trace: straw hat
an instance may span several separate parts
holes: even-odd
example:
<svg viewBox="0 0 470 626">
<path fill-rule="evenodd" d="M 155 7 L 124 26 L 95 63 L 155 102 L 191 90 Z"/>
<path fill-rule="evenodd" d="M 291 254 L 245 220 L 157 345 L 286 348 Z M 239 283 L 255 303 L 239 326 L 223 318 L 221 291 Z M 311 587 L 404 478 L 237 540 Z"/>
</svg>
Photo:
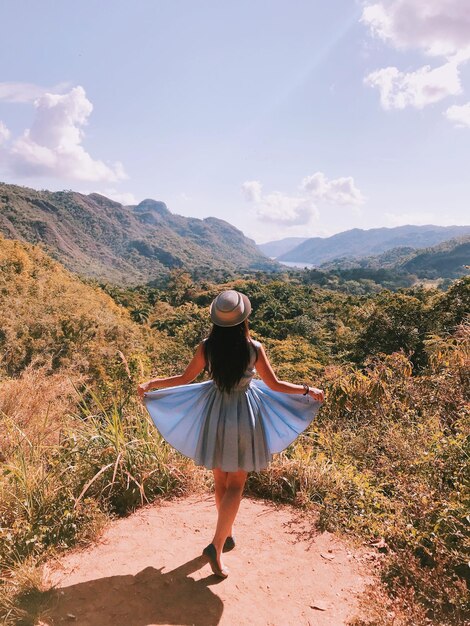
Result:
<svg viewBox="0 0 470 626">
<path fill-rule="evenodd" d="M 210 308 L 210 316 L 213 323 L 218 326 L 228 327 L 238 325 L 248 317 L 251 312 L 251 303 L 247 296 L 234 290 L 228 290 L 219 294 L 212 302 Z"/>
</svg>

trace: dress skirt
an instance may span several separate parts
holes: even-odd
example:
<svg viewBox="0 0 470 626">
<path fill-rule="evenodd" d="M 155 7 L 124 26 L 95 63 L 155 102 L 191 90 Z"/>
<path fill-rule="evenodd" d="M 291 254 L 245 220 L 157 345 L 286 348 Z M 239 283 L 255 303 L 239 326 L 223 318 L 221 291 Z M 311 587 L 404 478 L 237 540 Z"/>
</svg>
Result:
<svg viewBox="0 0 470 626">
<path fill-rule="evenodd" d="M 273 454 L 284 450 L 308 427 L 317 413 L 321 403 L 308 396 L 275 392 L 260 380 L 252 380 L 246 388 L 223 392 L 211 381 L 162 389 L 145 393 L 144 403 L 155 425 L 165 440 L 184 455 L 194 460 L 196 464 L 210 469 L 219 468 L 223 471 L 258 471 L 266 468 Z"/>
</svg>

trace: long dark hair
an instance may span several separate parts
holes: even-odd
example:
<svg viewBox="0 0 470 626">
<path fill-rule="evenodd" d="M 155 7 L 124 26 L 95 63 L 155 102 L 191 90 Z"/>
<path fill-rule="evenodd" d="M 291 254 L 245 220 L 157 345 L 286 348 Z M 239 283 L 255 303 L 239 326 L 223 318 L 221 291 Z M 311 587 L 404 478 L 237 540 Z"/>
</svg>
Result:
<svg viewBox="0 0 470 626">
<path fill-rule="evenodd" d="M 219 389 L 229 392 L 238 384 L 246 370 L 250 359 L 248 320 L 244 321 L 236 326 L 229 327 L 213 326 L 208 338 L 204 343 L 204 351 L 207 370 Z"/>
</svg>

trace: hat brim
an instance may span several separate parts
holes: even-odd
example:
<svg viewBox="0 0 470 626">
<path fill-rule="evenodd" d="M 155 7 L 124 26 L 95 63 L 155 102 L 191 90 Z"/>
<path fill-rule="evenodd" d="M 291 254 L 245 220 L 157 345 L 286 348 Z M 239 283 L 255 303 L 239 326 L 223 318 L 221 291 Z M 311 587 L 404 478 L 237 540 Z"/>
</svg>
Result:
<svg viewBox="0 0 470 626">
<path fill-rule="evenodd" d="M 239 292 L 244 304 L 244 310 L 235 318 L 229 321 L 222 319 L 214 305 L 215 304 L 215 300 L 211 303 L 210 310 L 210 314 L 211 320 L 215 325 L 225 327 L 232 327 L 237 325 L 243 322 L 250 314 L 252 310 L 251 303 L 248 297 L 244 294 Z"/>
</svg>

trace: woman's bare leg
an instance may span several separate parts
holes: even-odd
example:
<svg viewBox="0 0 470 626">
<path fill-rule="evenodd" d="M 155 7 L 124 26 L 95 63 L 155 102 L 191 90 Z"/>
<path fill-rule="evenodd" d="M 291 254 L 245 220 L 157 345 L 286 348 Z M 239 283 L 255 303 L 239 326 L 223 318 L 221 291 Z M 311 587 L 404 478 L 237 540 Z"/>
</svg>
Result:
<svg viewBox="0 0 470 626">
<path fill-rule="evenodd" d="M 212 470 L 213 471 L 215 487 L 215 499 L 217 511 L 219 512 L 220 504 L 225 494 L 226 490 L 227 477 L 228 473 L 217 468 Z M 232 536 L 233 531 L 230 527 L 229 536 Z"/>
<path fill-rule="evenodd" d="M 238 511 L 240 504 L 244 487 L 247 477 L 247 472 L 241 470 L 236 472 L 226 472 L 225 491 L 219 502 L 218 511 L 218 519 L 215 534 L 212 543 L 216 550 L 220 567 L 223 567 L 220 558 L 225 540 L 231 532 L 232 526 Z"/>
<path fill-rule="evenodd" d="M 219 509 L 221 500 L 225 494 L 226 488 L 227 473 L 217 468 L 212 470 L 213 471 L 215 487 L 215 497 L 216 507 L 218 511 Z"/>
</svg>

